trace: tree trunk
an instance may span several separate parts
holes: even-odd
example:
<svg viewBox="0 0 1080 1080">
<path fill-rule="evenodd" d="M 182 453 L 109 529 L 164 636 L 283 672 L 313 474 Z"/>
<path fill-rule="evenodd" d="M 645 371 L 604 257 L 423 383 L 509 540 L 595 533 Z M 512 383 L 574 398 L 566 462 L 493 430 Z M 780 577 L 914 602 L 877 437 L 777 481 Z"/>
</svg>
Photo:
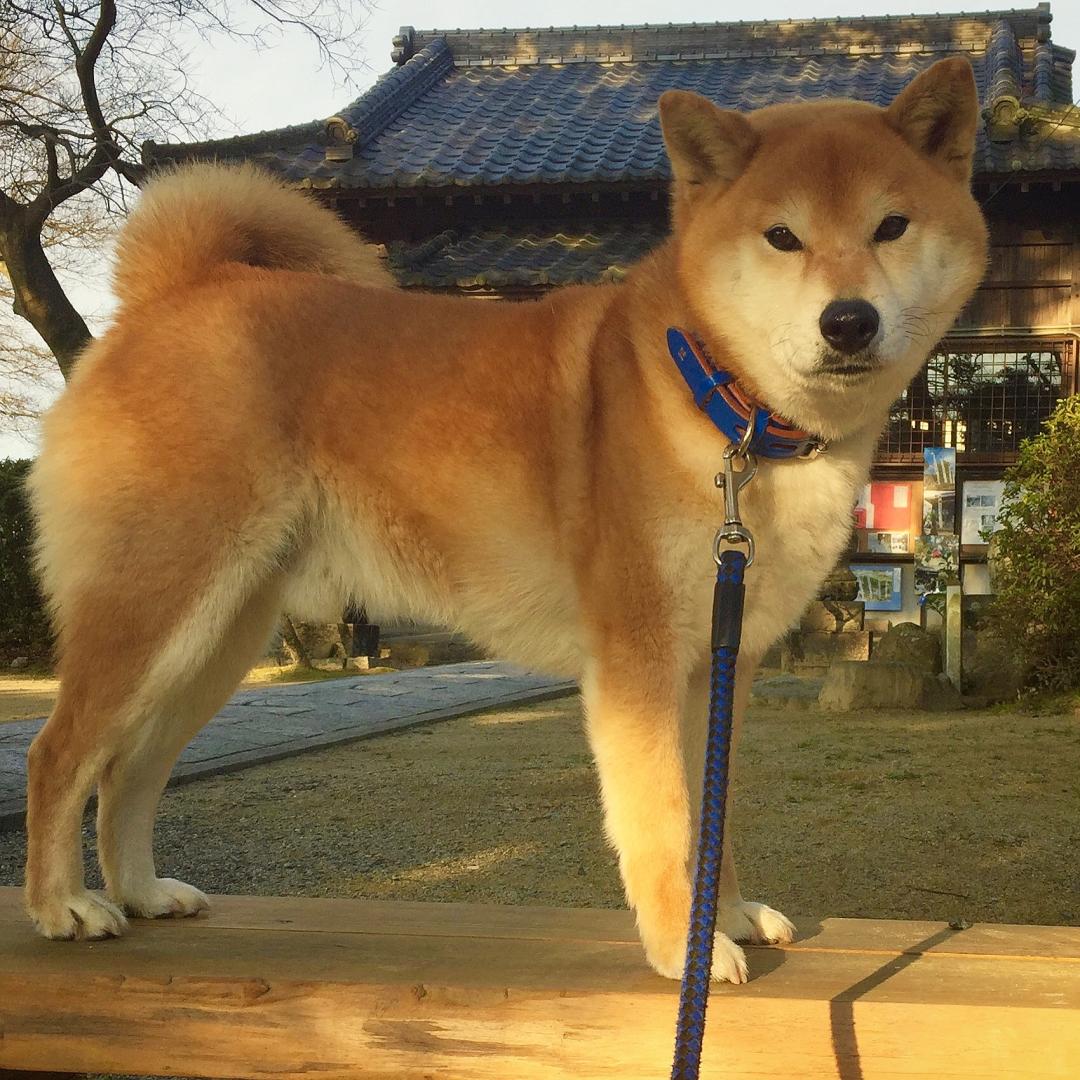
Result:
<svg viewBox="0 0 1080 1080">
<path fill-rule="evenodd" d="M 281 624 L 283 640 L 287 650 L 292 654 L 294 665 L 309 669 L 314 667 L 310 655 L 301 640 L 289 615 L 284 613 L 281 617 Z"/>
<path fill-rule="evenodd" d="M 8 223 L 0 235 L 0 252 L 15 295 L 14 312 L 28 320 L 52 352 L 65 379 L 69 379 L 79 355 L 92 338 L 84 320 L 69 300 L 47 259 L 36 227 L 25 221 L 16 220 Z"/>
</svg>

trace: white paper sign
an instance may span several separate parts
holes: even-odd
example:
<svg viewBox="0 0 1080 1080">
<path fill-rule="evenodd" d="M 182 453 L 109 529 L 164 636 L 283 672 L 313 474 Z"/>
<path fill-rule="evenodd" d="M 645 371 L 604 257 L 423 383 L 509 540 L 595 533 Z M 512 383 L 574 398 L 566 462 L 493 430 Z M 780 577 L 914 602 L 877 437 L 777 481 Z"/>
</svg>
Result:
<svg viewBox="0 0 1080 1080">
<path fill-rule="evenodd" d="M 1000 480 L 970 480 L 963 483 L 962 494 L 962 517 L 961 540 L 962 544 L 983 544 L 987 542 L 979 533 L 987 529 L 994 531 L 999 527 L 997 516 L 1000 509 L 1004 485 Z"/>
</svg>

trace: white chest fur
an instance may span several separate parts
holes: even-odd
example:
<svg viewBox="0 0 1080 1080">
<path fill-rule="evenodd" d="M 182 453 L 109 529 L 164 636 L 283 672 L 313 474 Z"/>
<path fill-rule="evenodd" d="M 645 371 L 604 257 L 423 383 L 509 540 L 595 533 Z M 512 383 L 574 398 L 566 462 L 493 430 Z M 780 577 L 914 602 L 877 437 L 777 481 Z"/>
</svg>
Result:
<svg viewBox="0 0 1080 1080">
<path fill-rule="evenodd" d="M 844 443 L 813 461 L 761 461 L 756 478 L 740 494 L 740 515 L 755 537 L 756 557 L 746 575 L 747 595 L 743 633 L 743 650 L 758 657 L 791 626 L 817 592 L 821 582 L 839 558 L 850 535 L 855 494 L 868 475 L 874 439 L 871 434 Z M 706 647 L 713 574 L 712 538 L 723 519 L 723 496 L 711 483 L 716 465 L 698 460 L 703 490 L 709 494 L 696 504 L 694 512 L 665 524 L 658 539 L 667 582 L 677 599 L 676 616 L 688 661 Z"/>
</svg>

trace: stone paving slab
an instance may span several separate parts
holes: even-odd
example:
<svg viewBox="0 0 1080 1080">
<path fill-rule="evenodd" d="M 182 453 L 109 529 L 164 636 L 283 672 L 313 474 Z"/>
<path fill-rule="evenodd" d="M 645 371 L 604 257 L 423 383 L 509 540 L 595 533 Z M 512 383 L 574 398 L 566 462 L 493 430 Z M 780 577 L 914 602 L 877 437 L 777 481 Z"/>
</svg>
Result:
<svg viewBox="0 0 1080 1080">
<path fill-rule="evenodd" d="M 169 784 L 180 783 L 437 720 L 569 695 L 576 691 L 576 684 L 495 661 L 479 661 L 322 682 L 240 690 L 182 752 Z M 21 826 L 25 812 L 26 750 L 45 718 L 0 724 L 0 829 Z"/>
</svg>

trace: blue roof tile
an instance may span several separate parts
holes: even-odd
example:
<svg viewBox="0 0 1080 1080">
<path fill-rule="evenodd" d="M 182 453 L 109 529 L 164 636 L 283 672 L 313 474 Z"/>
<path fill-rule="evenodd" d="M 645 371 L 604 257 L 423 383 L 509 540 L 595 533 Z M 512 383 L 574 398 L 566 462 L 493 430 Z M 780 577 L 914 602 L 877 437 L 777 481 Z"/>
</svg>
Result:
<svg viewBox="0 0 1080 1080">
<path fill-rule="evenodd" d="M 696 91 L 725 107 L 750 109 L 777 102 L 845 96 L 885 105 L 918 73 L 944 55 L 960 52 L 971 60 L 984 107 L 1004 100 L 1038 108 L 1021 141 L 998 124 L 993 143 L 984 131 L 980 137 L 975 169 L 984 174 L 1080 169 L 1080 125 L 1070 110 L 1072 52 L 1050 42 L 1048 5 L 1029 10 L 970 14 L 758 23 L 520 31 L 409 32 L 395 55 L 410 57 L 325 126 L 321 144 L 314 126 L 190 147 L 149 147 L 148 157 L 157 161 L 193 156 L 254 157 L 303 186 L 376 190 L 665 180 L 670 174 L 655 107 L 658 97 L 670 87 Z M 345 151 L 328 155 L 326 141 Z"/>
<path fill-rule="evenodd" d="M 402 285 L 431 288 L 500 289 L 619 280 L 629 267 L 663 239 L 668 230 L 656 222 L 632 227 L 622 224 L 592 227 L 580 232 L 565 230 L 552 235 L 524 229 L 449 230 L 415 244 L 396 243 L 389 247 L 389 265 Z"/>
</svg>

